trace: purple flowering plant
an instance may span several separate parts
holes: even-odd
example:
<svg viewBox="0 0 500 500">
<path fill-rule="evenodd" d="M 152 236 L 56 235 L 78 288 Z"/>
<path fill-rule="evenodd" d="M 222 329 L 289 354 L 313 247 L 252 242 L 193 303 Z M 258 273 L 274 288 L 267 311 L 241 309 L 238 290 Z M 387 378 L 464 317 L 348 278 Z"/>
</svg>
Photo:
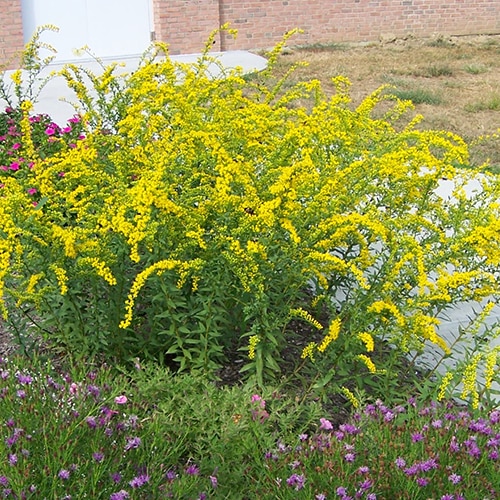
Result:
<svg viewBox="0 0 500 500">
<path fill-rule="evenodd" d="M 471 498 L 497 498 L 500 494 L 500 486 L 498 482 L 500 437 L 500 411 L 496 409 L 474 411 L 455 402 L 441 403 L 432 402 L 421 406 L 413 398 L 406 404 L 391 409 L 378 400 L 373 404 L 368 404 L 353 415 L 350 424 L 341 424 L 336 431 L 327 419 L 321 418 L 316 427 L 316 431 L 305 440 L 301 435 L 287 445 L 280 442 L 267 456 L 267 486 L 277 498 L 297 498 L 291 489 L 303 489 L 304 498 L 321 498 L 326 492 L 330 492 L 329 498 L 353 499 L 398 498 L 408 499 L 419 498 L 458 499 Z M 388 413 L 394 414 L 394 418 L 385 418 Z M 438 421 L 440 425 L 431 425 Z"/>
</svg>

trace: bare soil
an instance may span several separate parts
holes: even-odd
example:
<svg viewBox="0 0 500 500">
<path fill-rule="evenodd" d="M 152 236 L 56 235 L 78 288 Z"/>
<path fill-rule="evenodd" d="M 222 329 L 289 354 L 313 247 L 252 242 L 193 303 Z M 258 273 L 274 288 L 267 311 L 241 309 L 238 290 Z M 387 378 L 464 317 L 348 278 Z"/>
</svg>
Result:
<svg viewBox="0 0 500 500">
<path fill-rule="evenodd" d="M 444 129 L 456 133 L 470 143 L 481 136 L 499 133 L 500 125 L 500 35 L 445 37 L 438 36 L 430 39 L 387 39 L 376 43 L 358 44 L 337 44 L 287 48 L 279 61 L 279 69 L 284 71 L 297 61 L 306 61 L 309 66 L 297 69 L 291 80 L 319 79 L 327 93 L 335 92 L 330 78 L 340 75 L 347 76 L 352 82 L 351 94 L 354 106 L 384 84 L 393 85 L 392 92 L 415 103 L 415 112 L 425 117 L 419 127 L 429 129 Z M 478 166 L 489 160 L 493 170 L 500 172 L 500 141 L 498 137 L 471 148 L 471 163 Z"/>
</svg>

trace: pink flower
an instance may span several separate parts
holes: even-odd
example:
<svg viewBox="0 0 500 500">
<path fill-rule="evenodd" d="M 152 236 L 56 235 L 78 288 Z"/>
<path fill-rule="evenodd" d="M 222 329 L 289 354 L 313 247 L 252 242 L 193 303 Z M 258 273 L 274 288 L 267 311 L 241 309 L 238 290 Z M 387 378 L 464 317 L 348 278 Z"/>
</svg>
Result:
<svg viewBox="0 0 500 500">
<path fill-rule="evenodd" d="M 67 127 L 62 128 L 62 132 L 63 134 L 66 133 L 70 133 L 72 130 L 71 126 L 67 126 Z"/>
<path fill-rule="evenodd" d="M 65 172 L 59 172 L 58 176 L 60 177 L 64 177 L 65 176 Z"/>
<path fill-rule="evenodd" d="M 117 396 L 115 399 L 115 403 L 120 405 L 125 404 L 126 404 L 128 400 L 126 396 L 124 395 L 120 395 L 122 396 Z"/>
<path fill-rule="evenodd" d="M 35 188 L 30 188 L 27 190 L 28 194 L 33 195 L 37 193 L 37 189 Z"/>
<path fill-rule="evenodd" d="M 48 126 L 45 131 L 46 135 L 51 136 L 55 134 L 56 132 L 55 128 L 53 128 L 52 126 Z"/>
<path fill-rule="evenodd" d="M 20 143 L 16 143 L 12 145 L 12 149 L 15 150 L 17 150 L 21 148 L 21 144 Z"/>
<path fill-rule="evenodd" d="M 9 168 L 11 168 L 9 169 L 15 171 L 19 170 L 20 166 L 18 162 L 15 162 L 11 163 L 11 164 Z"/>
<path fill-rule="evenodd" d="M 333 427 L 330 421 L 324 418 L 320 418 L 320 430 L 332 430 L 333 428 Z"/>
</svg>

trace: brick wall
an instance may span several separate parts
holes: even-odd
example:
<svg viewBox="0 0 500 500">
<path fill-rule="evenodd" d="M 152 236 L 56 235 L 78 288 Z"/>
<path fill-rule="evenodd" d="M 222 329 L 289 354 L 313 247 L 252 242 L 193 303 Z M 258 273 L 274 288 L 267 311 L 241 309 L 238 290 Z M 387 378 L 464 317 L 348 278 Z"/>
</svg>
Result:
<svg viewBox="0 0 500 500">
<path fill-rule="evenodd" d="M 224 34 L 221 43 L 222 50 L 266 48 L 278 42 L 286 31 L 296 27 L 303 29 L 304 33 L 293 38 L 293 43 L 299 44 L 306 43 L 356 41 L 369 41 L 378 40 L 380 36 L 389 34 L 400 37 L 410 34 L 420 37 L 431 36 L 436 33 L 451 35 L 500 33 L 500 0 L 253 0 L 246 2 L 235 0 L 220 0 L 221 22 L 229 22 L 240 32 L 236 41 Z"/>
<path fill-rule="evenodd" d="M 200 52 L 211 32 L 220 26 L 219 9 L 219 0 L 153 0 L 154 9 L 155 39 L 170 43 L 170 54 L 191 53 Z M 220 50 L 219 39 L 218 36 L 213 49 Z"/>
<path fill-rule="evenodd" d="M 23 46 L 22 15 L 21 4 L 21 0 L 0 0 L 0 66 L 10 63 L 11 66 L 15 65 L 18 60 L 16 57 Z"/>
<path fill-rule="evenodd" d="M 199 52 L 212 30 L 228 21 L 240 32 L 236 40 L 225 34 L 217 38 L 214 49 L 219 50 L 268 48 L 280 41 L 284 33 L 296 27 L 303 29 L 303 33 L 294 37 L 293 44 L 353 41 L 373 41 L 384 35 L 400 37 L 410 34 L 420 37 L 431 36 L 436 33 L 454 35 L 500 33 L 500 0 L 248 0 L 153 0 L 153 11 L 156 39 L 169 42 L 171 54 Z M 0 65 L 10 60 L 23 47 L 21 0 L 0 0 Z"/>
</svg>

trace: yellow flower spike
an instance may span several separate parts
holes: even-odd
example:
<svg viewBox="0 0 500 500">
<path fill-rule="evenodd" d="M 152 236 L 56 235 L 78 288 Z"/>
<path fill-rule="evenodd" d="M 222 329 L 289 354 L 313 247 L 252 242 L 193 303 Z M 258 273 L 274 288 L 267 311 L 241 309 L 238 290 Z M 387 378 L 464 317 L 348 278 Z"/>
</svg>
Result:
<svg viewBox="0 0 500 500">
<path fill-rule="evenodd" d="M 485 361 L 485 368 L 484 377 L 485 379 L 484 386 L 486 390 L 490 390 L 495 374 L 495 368 L 497 364 L 497 360 L 500 349 L 500 346 L 497 346 L 490 351 L 486 356 Z"/>
<path fill-rule="evenodd" d="M 344 386 L 343 385 L 340 389 L 341 392 L 352 405 L 357 410 L 360 406 L 360 402 L 352 392 L 351 390 Z"/>
<path fill-rule="evenodd" d="M 360 339 L 363 343 L 364 344 L 367 351 L 368 352 L 373 352 L 374 348 L 374 341 L 373 337 L 370 333 L 364 332 L 358 334 L 358 339 Z"/>
<path fill-rule="evenodd" d="M 473 402 L 472 404 L 474 408 L 478 408 L 478 392 L 476 387 L 477 375 L 477 370 L 479 362 L 482 359 L 483 355 L 482 353 L 476 353 L 468 364 L 465 368 L 462 378 L 463 389 L 460 397 L 465 400 L 469 394 L 472 395 Z"/>
<path fill-rule="evenodd" d="M 450 384 L 454 377 L 454 376 L 453 372 L 447 372 L 443 378 L 439 387 L 437 399 L 438 401 L 442 401 L 445 398 L 447 390 Z"/>
<path fill-rule="evenodd" d="M 327 333 L 322 342 L 318 348 L 318 352 L 324 352 L 331 342 L 336 341 L 340 333 L 341 327 L 341 319 L 337 318 L 330 323 Z"/>
<path fill-rule="evenodd" d="M 301 355 L 301 359 L 305 359 L 308 357 L 313 363 L 314 361 L 314 352 L 317 346 L 317 342 L 311 342 L 305 347 L 304 347 Z"/>
<path fill-rule="evenodd" d="M 319 330 L 323 328 L 323 326 L 309 313 L 303 309 L 301 308 L 297 308 L 293 309 L 290 309 L 290 313 L 289 311 L 290 316 L 294 317 L 298 317 L 304 320 L 308 323 L 314 327 Z"/>
<path fill-rule="evenodd" d="M 377 369 L 375 365 L 371 359 L 367 356 L 363 354 L 359 354 L 357 357 L 359 360 L 363 362 L 370 372 L 371 373 L 377 373 Z"/>
<path fill-rule="evenodd" d="M 45 275 L 44 273 L 38 273 L 33 275 L 32 275 L 29 280 L 28 284 L 26 288 L 26 293 L 29 294 L 35 293 L 34 292 L 35 287 L 38 283 Z"/>
<path fill-rule="evenodd" d="M 126 301 L 126 309 L 125 318 L 119 323 L 119 328 L 124 329 L 128 327 L 132 323 L 133 309 L 136 299 L 138 296 L 140 291 L 150 276 L 155 273 L 160 274 L 165 271 L 174 269 L 181 266 L 182 262 L 174 260 L 162 260 L 150 266 L 137 275 L 132 285 Z"/>
<path fill-rule="evenodd" d="M 85 258 L 80 261 L 81 264 L 87 263 L 96 270 L 98 276 L 102 277 L 107 283 L 113 286 L 117 284 L 117 281 L 109 267 L 104 262 L 97 258 Z"/>
<path fill-rule="evenodd" d="M 401 313 L 395 304 L 387 301 L 376 301 L 370 305 L 367 309 L 368 312 L 374 312 L 380 314 L 386 311 L 390 313 L 396 320 L 397 324 L 400 326 L 404 326 L 406 322 L 405 317 Z"/>
<path fill-rule="evenodd" d="M 255 357 L 255 349 L 257 345 L 260 341 L 260 337 L 257 335 L 252 335 L 249 339 L 248 350 L 249 350 L 248 354 L 248 358 L 252 361 Z"/>
<path fill-rule="evenodd" d="M 53 265 L 51 268 L 56 276 L 58 284 L 60 288 L 60 292 L 63 297 L 68 291 L 67 283 L 68 281 L 68 277 L 66 272 L 63 268 Z"/>
</svg>

